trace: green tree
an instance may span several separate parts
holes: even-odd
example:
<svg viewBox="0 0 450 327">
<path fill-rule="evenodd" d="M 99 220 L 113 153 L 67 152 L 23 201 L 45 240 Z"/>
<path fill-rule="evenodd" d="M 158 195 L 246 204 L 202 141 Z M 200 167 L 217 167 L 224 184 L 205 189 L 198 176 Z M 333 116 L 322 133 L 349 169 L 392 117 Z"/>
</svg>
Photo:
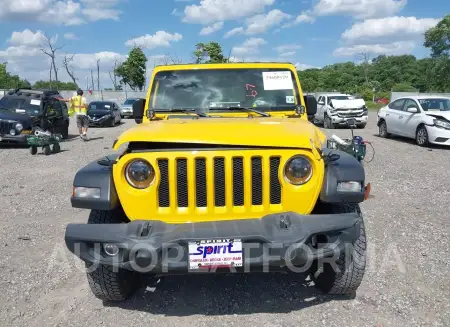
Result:
<svg viewBox="0 0 450 327">
<path fill-rule="evenodd" d="M 425 33 L 425 37 L 424 46 L 431 49 L 431 56 L 434 60 L 433 64 L 430 70 L 433 74 L 436 82 L 433 85 L 436 91 L 446 91 L 450 90 L 450 14 L 448 14 L 435 26 L 429 29 Z"/>
<path fill-rule="evenodd" d="M 11 75 L 11 74 L 7 72 L 7 63 L 4 63 L 0 64 L 0 89 L 12 89 L 17 88 L 30 87 L 30 83 L 28 81 L 20 79 L 21 78 L 17 75 Z"/>
<path fill-rule="evenodd" d="M 36 81 L 33 85 L 34 90 L 35 89 L 53 89 L 62 91 L 63 90 L 75 90 L 78 88 L 77 84 L 76 84 L 72 82 L 65 82 L 57 81 L 59 82 L 53 81 L 45 81 L 39 80 L 41 81 Z"/>
<path fill-rule="evenodd" d="M 194 55 L 196 58 L 196 63 L 225 63 L 229 62 L 229 59 L 224 57 L 221 45 L 216 42 L 201 43 L 196 43 L 196 50 L 194 51 Z"/>
<path fill-rule="evenodd" d="M 115 70 L 116 75 L 120 78 L 120 83 L 129 85 L 131 89 L 135 91 L 138 90 L 142 91 L 145 85 L 146 79 L 146 67 L 147 59 L 142 49 L 138 47 L 134 47 L 129 53 L 127 60 L 118 65 Z"/>
</svg>

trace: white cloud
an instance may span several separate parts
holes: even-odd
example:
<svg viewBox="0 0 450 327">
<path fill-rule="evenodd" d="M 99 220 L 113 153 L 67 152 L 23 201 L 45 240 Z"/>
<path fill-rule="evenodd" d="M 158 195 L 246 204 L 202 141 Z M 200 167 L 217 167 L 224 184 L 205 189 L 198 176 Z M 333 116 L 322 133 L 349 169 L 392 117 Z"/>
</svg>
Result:
<svg viewBox="0 0 450 327">
<path fill-rule="evenodd" d="M 223 22 L 218 22 L 209 26 L 202 28 L 199 34 L 202 35 L 208 35 L 213 33 L 223 28 Z"/>
<path fill-rule="evenodd" d="M 73 33 L 65 33 L 64 36 L 65 39 L 70 40 L 78 40 L 79 38 Z"/>
<path fill-rule="evenodd" d="M 391 55 L 397 55 L 408 54 L 412 52 L 416 45 L 414 41 L 400 41 L 398 42 L 389 43 L 383 44 L 363 44 L 337 48 L 333 53 L 334 56 L 341 57 L 350 57 L 355 56 L 363 52 L 367 52 L 373 55 L 378 55 L 382 54 Z"/>
<path fill-rule="evenodd" d="M 244 33 L 247 35 L 251 35 L 263 33 L 267 30 L 273 26 L 279 25 L 283 20 L 289 20 L 292 16 L 281 11 L 275 8 L 266 14 L 262 14 L 258 15 L 252 17 L 247 20 L 247 27 Z"/>
<path fill-rule="evenodd" d="M 287 23 L 283 25 L 283 28 L 287 28 L 290 27 L 303 23 L 309 23 L 311 24 L 315 22 L 316 20 L 316 19 L 309 11 L 305 11 L 303 12 L 297 16 L 295 20 Z"/>
<path fill-rule="evenodd" d="M 281 11 L 275 8 L 266 14 L 261 14 L 251 17 L 246 20 L 246 27 L 239 27 L 232 30 L 226 33 L 224 37 L 227 38 L 239 34 L 251 35 L 260 34 L 265 32 L 272 27 L 281 24 L 281 22 L 288 20 L 292 18 L 292 16 Z"/>
<path fill-rule="evenodd" d="M 121 12 L 115 9 L 115 8 L 121 0 L 81 0 L 80 2 L 71 0 L 0 0 L 0 21 L 28 22 L 38 22 L 69 26 L 83 24 L 89 21 L 93 21 L 107 19 L 113 19 L 117 20 Z"/>
<path fill-rule="evenodd" d="M 403 9 L 406 5 L 408 0 L 320 0 L 313 8 L 314 13 L 318 16 L 341 15 L 350 15 L 360 19 L 384 17 L 394 15 Z"/>
<path fill-rule="evenodd" d="M 284 58 L 287 57 L 291 57 L 295 55 L 296 53 L 296 51 L 290 51 L 288 52 L 280 53 L 279 56 Z"/>
<path fill-rule="evenodd" d="M 278 53 L 283 53 L 300 49 L 303 47 L 301 45 L 293 44 L 284 44 L 286 45 L 281 45 L 274 48 Z"/>
<path fill-rule="evenodd" d="M 233 47 L 231 52 L 234 57 L 235 57 L 258 54 L 259 52 L 259 47 L 268 43 L 264 39 L 260 38 L 249 38 L 240 45 L 238 46 Z"/>
<path fill-rule="evenodd" d="M 182 35 L 178 33 L 171 34 L 165 31 L 158 31 L 153 35 L 147 34 L 143 36 L 137 38 L 131 39 L 125 42 L 125 45 L 130 47 L 136 45 L 145 48 L 150 49 L 158 47 L 169 47 L 171 42 L 176 42 L 182 40 Z"/>
<path fill-rule="evenodd" d="M 363 41 L 373 43 L 377 43 L 377 40 L 383 39 L 391 41 L 394 40 L 399 40 L 404 41 L 413 39 L 422 38 L 425 31 L 431 27 L 435 26 L 440 20 L 428 18 L 419 19 L 415 17 L 385 17 L 387 18 L 371 19 L 358 23 L 354 24 L 351 28 L 346 30 L 342 35 L 343 40 L 349 43 L 354 43 Z"/>
<path fill-rule="evenodd" d="M 244 28 L 242 27 L 238 27 L 236 28 L 235 28 L 227 32 L 224 36 L 224 38 L 228 38 L 235 35 L 240 34 L 244 32 Z"/>
<path fill-rule="evenodd" d="M 42 44 L 45 40 L 45 36 L 43 32 L 39 30 L 35 32 L 35 33 L 28 29 L 26 29 L 21 32 L 14 31 L 11 37 L 8 41 L 9 44 L 13 46 L 18 46 L 22 45 L 27 46 L 38 46 Z"/>
<path fill-rule="evenodd" d="M 188 23 L 211 24 L 215 22 L 239 19 L 254 14 L 264 12 L 266 7 L 274 4 L 275 0 L 201 0 L 199 5 L 190 5 L 185 7 L 184 13 L 185 15 L 182 21 Z"/>
</svg>

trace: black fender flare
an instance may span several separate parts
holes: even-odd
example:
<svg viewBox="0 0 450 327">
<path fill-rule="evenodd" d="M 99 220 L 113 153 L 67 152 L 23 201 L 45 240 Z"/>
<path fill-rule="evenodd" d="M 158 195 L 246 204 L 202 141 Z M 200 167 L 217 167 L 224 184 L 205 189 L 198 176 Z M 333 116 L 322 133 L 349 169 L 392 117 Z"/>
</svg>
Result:
<svg viewBox="0 0 450 327">
<path fill-rule="evenodd" d="M 351 204 L 362 203 L 365 199 L 365 170 L 362 164 L 354 157 L 349 154 L 342 151 L 326 149 L 323 149 L 323 154 L 327 154 L 331 152 L 340 156 L 336 161 L 330 162 L 326 165 L 324 179 L 320 195 L 320 201 L 328 203 L 347 203 Z M 337 188 L 339 182 L 347 182 L 350 181 L 361 182 L 361 190 L 357 192 L 346 192 L 338 191 Z"/>
<path fill-rule="evenodd" d="M 118 155 L 108 155 L 109 160 L 103 158 L 93 161 L 79 170 L 77 172 L 74 179 L 73 187 L 100 188 L 100 198 L 83 198 L 75 197 L 72 194 L 71 201 L 72 207 L 85 209 L 108 210 L 112 210 L 121 205 L 116 190 L 112 174 L 112 165 L 115 161 Z"/>
</svg>

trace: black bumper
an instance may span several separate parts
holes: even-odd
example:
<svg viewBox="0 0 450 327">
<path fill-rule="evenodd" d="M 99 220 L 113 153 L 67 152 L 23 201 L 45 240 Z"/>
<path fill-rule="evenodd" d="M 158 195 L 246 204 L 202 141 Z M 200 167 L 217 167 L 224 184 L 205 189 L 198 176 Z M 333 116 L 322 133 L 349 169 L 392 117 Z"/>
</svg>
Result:
<svg viewBox="0 0 450 327">
<path fill-rule="evenodd" d="M 124 269 L 146 273 L 156 274 L 193 272 L 189 269 L 188 241 L 220 239 L 235 240 L 240 239 L 242 243 L 242 266 L 235 271 L 249 272 L 251 270 L 258 270 L 262 267 L 306 267 L 311 265 L 314 260 L 326 258 L 337 259 L 339 254 L 350 244 L 354 243 L 359 236 L 359 216 L 355 213 L 316 215 L 301 215 L 291 212 L 268 215 L 260 219 L 252 219 L 182 224 L 169 224 L 159 221 L 136 221 L 125 224 L 69 224 L 66 229 L 65 241 L 69 250 L 84 261 L 91 263 L 109 265 Z M 104 243 L 115 244 L 121 249 L 113 258 L 105 253 L 103 247 Z"/>
<path fill-rule="evenodd" d="M 15 143 L 27 145 L 27 138 L 29 135 L 30 134 L 25 134 L 13 135 L 15 136 L 8 134 L 4 135 L 0 135 L 0 143 Z"/>
</svg>

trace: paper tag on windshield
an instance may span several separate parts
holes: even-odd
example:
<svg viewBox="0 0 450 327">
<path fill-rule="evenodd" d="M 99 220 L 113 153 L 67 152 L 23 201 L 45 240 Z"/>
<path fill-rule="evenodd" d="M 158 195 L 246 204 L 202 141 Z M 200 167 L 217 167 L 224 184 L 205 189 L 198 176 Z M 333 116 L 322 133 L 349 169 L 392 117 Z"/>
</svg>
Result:
<svg viewBox="0 0 450 327">
<path fill-rule="evenodd" d="M 39 100 L 32 99 L 30 102 L 31 105 L 40 105 L 41 103 L 41 101 Z"/>
<path fill-rule="evenodd" d="M 263 72 L 262 74 L 263 76 L 264 90 L 284 90 L 293 89 L 293 84 L 291 76 L 291 73 L 288 71 L 276 71 L 274 72 Z"/>
<path fill-rule="evenodd" d="M 294 96 L 286 96 L 286 103 L 290 104 L 294 104 L 295 103 L 294 98 Z"/>
<path fill-rule="evenodd" d="M 110 108 L 110 105 L 105 105 L 105 108 Z"/>
<path fill-rule="evenodd" d="M 17 114 L 18 113 L 22 113 L 27 112 L 23 109 L 16 109 Z"/>
</svg>

